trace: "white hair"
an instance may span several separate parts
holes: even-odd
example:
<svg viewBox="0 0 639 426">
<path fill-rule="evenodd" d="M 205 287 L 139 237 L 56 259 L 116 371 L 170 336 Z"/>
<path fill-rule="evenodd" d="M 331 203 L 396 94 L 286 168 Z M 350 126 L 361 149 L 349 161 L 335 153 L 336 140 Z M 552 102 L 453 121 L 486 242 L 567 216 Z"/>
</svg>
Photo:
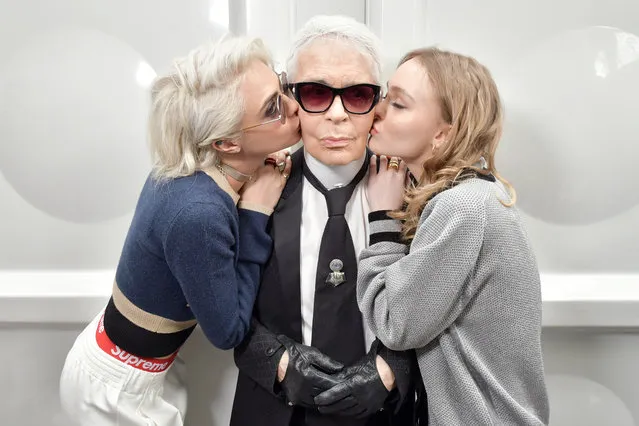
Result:
<svg viewBox="0 0 639 426">
<path fill-rule="evenodd" d="M 319 39 L 329 39 L 342 41 L 353 47 L 370 60 L 371 66 L 371 73 L 376 83 L 380 83 L 382 65 L 379 39 L 365 24 L 361 23 L 350 17 L 338 15 L 329 16 L 325 15 L 319 15 L 310 19 L 296 34 L 293 40 L 290 54 L 287 60 L 287 72 L 291 81 L 295 81 L 298 64 L 298 55 L 306 48 Z"/>
<path fill-rule="evenodd" d="M 197 170 L 212 166 L 215 159 L 215 151 L 210 145 L 218 140 L 237 137 L 244 110 L 244 103 L 239 89 L 242 78 L 252 62 L 258 60 L 272 67 L 272 57 L 260 38 L 232 37 L 201 45 L 190 52 L 186 57 L 174 60 L 172 71 L 155 79 L 151 92 L 151 110 L 149 120 L 149 141 L 153 163 L 153 176 L 159 179 L 192 175 Z"/>
</svg>

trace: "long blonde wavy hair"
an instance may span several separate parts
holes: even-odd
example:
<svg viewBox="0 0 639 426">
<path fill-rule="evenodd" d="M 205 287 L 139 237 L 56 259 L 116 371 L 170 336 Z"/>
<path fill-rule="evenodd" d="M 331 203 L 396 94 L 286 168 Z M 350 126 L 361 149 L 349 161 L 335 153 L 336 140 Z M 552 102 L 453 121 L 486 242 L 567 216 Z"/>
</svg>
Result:
<svg viewBox="0 0 639 426">
<path fill-rule="evenodd" d="M 414 237 L 421 215 L 426 204 L 435 194 L 448 188 L 471 173 L 490 173 L 503 184 L 511 199 L 501 203 L 509 207 L 515 204 L 516 193 L 512 185 L 499 174 L 495 166 L 495 153 L 502 133 L 503 123 L 503 108 L 497 87 L 488 69 L 473 58 L 459 54 L 431 47 L 411 51 L 401 59 L 398 66 L 414 58 L 422 65 L 438 99 L 443 120 L 451 126 L 445 143 L 438 149 L 422 164 L 423 172 L 419 181 L 414 187 L 407 189 L 405 196 L 405 207 L 401 211 L 393 212 L 393 216 L 403 221 L 403 236 L 408 242 Z M 484 171 L 476 165 L 482 156 L 486 161 L 488 169 Z"/>
</svg>

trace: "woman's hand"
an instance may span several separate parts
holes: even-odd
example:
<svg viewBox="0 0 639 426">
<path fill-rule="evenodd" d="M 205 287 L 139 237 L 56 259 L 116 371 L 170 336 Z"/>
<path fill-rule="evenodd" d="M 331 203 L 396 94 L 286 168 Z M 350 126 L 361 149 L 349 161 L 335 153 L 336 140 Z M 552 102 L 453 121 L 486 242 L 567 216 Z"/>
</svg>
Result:
<svg viewBox="0 0 639 426">
<path fill-rule="evenodd" d="M 254 179 L 243 186 L 241 194 L 241 201 L 265 207 L 269 209 L 273 209 L 277 203 L 291 170 L 291 160 L 290 156 L 285 156 L 284 163 L 281 173 L 279 167 L 269 163 L 262 166 L 256 171 Z"/>
<path fill-rule="evenodd" d="M 290 152 L 287 148 L 279 151 L 269 154 L 265 160 L 265 164 L 271 164 L 278 167 L 281 172 L 283 172 L 285 164 L 286 159 L 290 156 Z"/>
<path fill-rule="evenodd" d="M 384 155 L 380 156 L 379 173 L 377 170 L 377 155 L 371 156 L 367 190 L 369 206 L 371 211 L 388 210 L 397 210 L 401 208 L 403 203 L 407 172 L 407 168 L 405 163 L 396 157 L 391 157 L 390 160 Z"/>
</svg>

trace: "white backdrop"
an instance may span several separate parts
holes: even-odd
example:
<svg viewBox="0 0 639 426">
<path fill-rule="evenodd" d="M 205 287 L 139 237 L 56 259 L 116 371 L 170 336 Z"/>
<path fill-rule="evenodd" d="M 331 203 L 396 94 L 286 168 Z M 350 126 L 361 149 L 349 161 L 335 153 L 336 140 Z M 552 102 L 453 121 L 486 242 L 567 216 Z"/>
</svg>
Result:
<svg viewBox="0 0 639 426">
<path fill-rule="evenodd" d="M 344 13 L 370 25 L 383 41 L 386 77 L 407 49 L 432 44 L 474 55 L 492 70 L 506 104 L 507 125 L 497 165 L 518 189 L 522 211 L 543 273 L 639 274 L 639 183 L 633 164 L 639 155 L 639 121 L 635 107 L 639 96 L 639 2 L 628 0 L 509 1 L 505 0 L 297 0 L 188 0 L 55 0 L 0 0 L 0 270 L 109 270 L 115 267 L 140 188 L 149 168 L 144 132 L 150 81 L 177 57 L 208 38 L 219 38 L 226 30 L 262 36 L 282 64 L 292 34 L 307 19 L 317 13 Z M 44 325 L 17 330 L 0 329 L 0 338 L 17 346 L 22 359 L 49 351 L 53 367 L 34 369 L 32 364 L 11 368 L 12 356 L 2 362 L 1 381 L 10 384 L 8 392 L 0 391 L 0 424 L 67 424 L 57 413 L 56 381 L 63 356 L 79 329 L 77 325 L 66 327 Z M 194 396 L 192 424 L 226 424 L 236 374 L 229 355 L 210 348 L 200 336 L 187 348 Z M 23 410 L 36 399 L 43 410 Z M 26 384 L 33 384 L 40 392 L 35 394 Z"/>
<path fill-rule="evenodd" d="M 639 121 L 634 108 L 639 90 L 639 4 L 630 0 L 582 0 L 513 2 L 506 0 L 428 0 L 342 0 L 332 1 L 252 0 L 230 2 L 197 0 L 82 1 L 0 0 L 0 200 L 1 269 L 78 269 L 112 268 L 116 263 L 134 204 L 149 165 L 144 135 L 148 96 L 147 89 L 154 76 L 168 66 L 171 59 L 208 38 L 217 38 L 228 29 L 264 37 L 281 63 L 285 59 L 291 34 L 308 18 L 317 13 L 344 13 L 368 23 L 383 40 L 386 75 L 392 71 L 398 58 L 409 48 L 432 44 L 474 55 L 492 69 L 506 103 L 506 130 L 497 164 L 519 191 L 520 202 L 543 272 L 638 272 L 639 264 L 639 185 L 632 165 L 639 154 Z"/>
</svg>

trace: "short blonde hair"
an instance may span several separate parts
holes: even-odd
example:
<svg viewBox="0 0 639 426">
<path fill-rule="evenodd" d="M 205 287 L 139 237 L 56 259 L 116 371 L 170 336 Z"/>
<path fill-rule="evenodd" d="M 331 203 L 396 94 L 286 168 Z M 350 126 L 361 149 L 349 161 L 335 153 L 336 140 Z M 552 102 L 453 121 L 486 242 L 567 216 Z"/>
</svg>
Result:
<svg viewBox="0 0 639 426">
<path fill-rule="evenodd" d="M 310 19 L 295 35 L 287 62 L 286 69 L 291 81 L 295 81 L 297 71 L 299 54 L 313 43 L 319 39 L 339 40 L 353 47 L 370 60 L 371 68 L 371 73 L 376 83 L 380 84 L 382 63 L 381 56 L 381 43 L 378 37 L 364 24 L 350 17 L 338 15 L 317 15 Z"/>
<path fill-rule="evenodd" d="M 260 38 L 232 37 L 201 45 L 193 50 L 185 57 L 174 60 L 172 71 L 155 79 L 151 92 L 151 108 L 149 120 L 149 141 L 153 164 L 153 176 L 158 179 L 167 179 L 191 175 L 196 171 L 211 166 L 215 159 L 215 151 L 210 145 L 218 140 L 237 137 L 244 110 L 244 103 L 239 89 L 242 78 L 251 63 L 258 60 L 272 67 L 272 56 Z"/>
</svg>

